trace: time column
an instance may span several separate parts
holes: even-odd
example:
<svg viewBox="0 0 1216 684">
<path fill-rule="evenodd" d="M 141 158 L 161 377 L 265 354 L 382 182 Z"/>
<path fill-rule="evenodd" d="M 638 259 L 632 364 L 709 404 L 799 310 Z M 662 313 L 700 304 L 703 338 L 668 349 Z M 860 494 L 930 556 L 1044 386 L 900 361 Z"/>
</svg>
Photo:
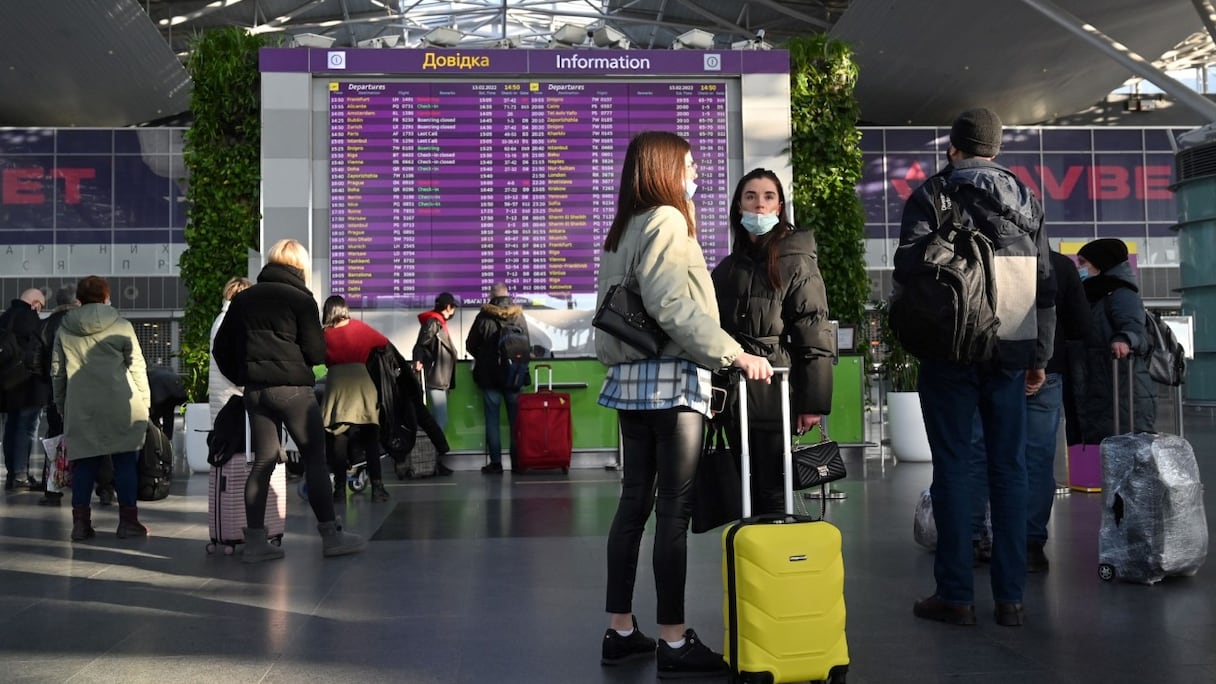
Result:
<svg viewBox="0 0 1216 684">
<path fill-rule="evenodd" d="M 340 82 L 330 82 L 328 86 L 329 92 L 329 104 L 330 234 L 330 288 L 336 294 L 345 295 L 347 288 L 347 256 L 346 252 L 347 220 L 346 193 L 347 189 L 346 140 L 347 136 L 346 97 Z"/>
</svg>

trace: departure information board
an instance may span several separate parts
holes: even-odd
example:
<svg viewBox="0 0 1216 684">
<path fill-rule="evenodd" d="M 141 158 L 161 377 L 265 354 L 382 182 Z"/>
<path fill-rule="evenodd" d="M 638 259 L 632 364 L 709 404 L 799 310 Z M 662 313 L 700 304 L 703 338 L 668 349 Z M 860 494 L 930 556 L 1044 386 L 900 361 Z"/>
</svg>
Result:
<svg viewBox="0 0 1216 684">
<path fill-rule="evenodd" d="M 599 253 L 615 212 L 621 166 L 630 138 L 640 131 L 665 129 L 689 140 L 698 168 L 696 207 L 699 239 L 711 269 L 729 250 L 728 123 L 726 81 L 579 82 L 564 80 L 437 81 L 421 82 L 364 80 L 329 82 L 330 250 L 330 291 L 354 303 L 423 301 L 440 291 L 452 292 L 463 301 L 483 299 L 492 284 L 503 281 L 515 296 L 542 295 L 560 299 L 595 293 Z"/>
</svg>

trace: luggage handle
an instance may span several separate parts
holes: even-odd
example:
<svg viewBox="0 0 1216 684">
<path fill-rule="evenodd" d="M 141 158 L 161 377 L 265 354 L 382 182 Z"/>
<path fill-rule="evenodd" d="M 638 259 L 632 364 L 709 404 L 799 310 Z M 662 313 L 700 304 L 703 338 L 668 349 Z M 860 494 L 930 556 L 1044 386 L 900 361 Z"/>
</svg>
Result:
<svg viewBox="0 0 1216 684">
<path fill-rule="evenodd" d="M 738 386 L 739 404 L 742 505 L 742 516 L 746 518 L 751 516 L 752 508 L 750 485 L 751 478 L 750 467 L 750 430 L 747 406 L 747 377 L 740 372 Z M 783 439 L 783 473 L 785 504 L 786 515 L 795 515 L 794 500 L 792 451 L 793 439 Z M 788 426 L 792 424 L 792 411 L 790 395 L 790 367 L 773 367 L 774 376 L 779 376 L 781 402 L 782 424 Z M 821 498 L 821 519 L 826 518 L 826 491 Z"/>
<path fill-rule="evenodd" d="M 534 383 L 535 387 L 535 392 L 541 392 L 542 388 L 540 380 L 540 373 L 541 369 L 545 369 L 548 374 L 548 381 L 544 391 L 553 392 L 553 369 L 552 364 L 545 364 L 537 364 L 533 366 Z"/>
<path fill-rule="evenodd" d="M 1118 368 L 1119 362 L 1119 357 L 1112 357 L 1113 434 L 1123 434 L 1120 425 L 1119 397 L 1120 387 Z M 1128 433 L 1134 432 L 1134 356 L 1129 354 L 1127 358 L 1128 415 Z"/>
</svg>

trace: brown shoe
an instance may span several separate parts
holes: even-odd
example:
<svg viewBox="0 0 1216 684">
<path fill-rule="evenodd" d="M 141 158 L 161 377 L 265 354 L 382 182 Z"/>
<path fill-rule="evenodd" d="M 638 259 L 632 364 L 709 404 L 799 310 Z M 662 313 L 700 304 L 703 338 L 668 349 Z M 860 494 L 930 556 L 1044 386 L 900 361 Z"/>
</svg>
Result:
<svg viewBox="0 0 1216 684">
<path fill-rule="evenodd" d="M 995 609 L 995 620 L 998 625 L 1005 626 L 1022 626 L 1024 617 L 1023 612 L 1023 604 L 1012 602 L 1001 602 L 997 601 Z"/>
<path fill-rule="evenodd" d="M 936 595 L 914 602 L 913 612 L 916 617 L 943 622 L 956 625 L 967 626 L 976 624 L 976 618 L 973 604 L 952 604 L 945 601 Z"/>
</svg>

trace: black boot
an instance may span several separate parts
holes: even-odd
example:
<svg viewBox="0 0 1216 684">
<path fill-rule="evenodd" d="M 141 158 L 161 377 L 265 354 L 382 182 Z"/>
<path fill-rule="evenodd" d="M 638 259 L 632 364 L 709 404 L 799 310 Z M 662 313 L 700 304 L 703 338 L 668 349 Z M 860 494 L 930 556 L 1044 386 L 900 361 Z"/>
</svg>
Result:
<svg viewBox="0 0 1216 684">
<path fill-rule="evenodd" d="M 371 482 L 371 502 L 384 502 L 388 501 L 390 497 L 384 486 L 383 481 L 379 479 L 373 479 Z"/>
<path fill-rule="evenodd" d="M 340 477 L 334 476 L 333 502 L 336 504 L 346 504 L 347 482 L 345 476 Z"/>
</svg>

